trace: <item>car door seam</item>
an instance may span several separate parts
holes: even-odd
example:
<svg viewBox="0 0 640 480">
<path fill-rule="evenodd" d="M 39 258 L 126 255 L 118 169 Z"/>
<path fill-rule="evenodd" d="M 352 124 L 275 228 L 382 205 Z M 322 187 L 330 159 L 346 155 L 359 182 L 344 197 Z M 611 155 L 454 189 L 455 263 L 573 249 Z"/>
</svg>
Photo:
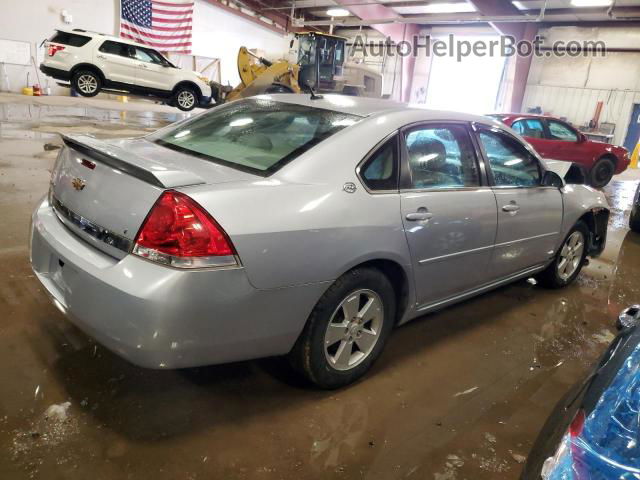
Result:
<svg viewBox="0 0 640 480">
<path fill-rule="evenodd" d="M 469 249 L 464 251 L 456 252 L 435 257 L 419 260 L 419 264 L 422 265 L 433 262 L 454 257 L 477 252 L 483 251 L 494 247 L 494 245 L 489 245 L 485 246 L 479 247 L 473 249 Z"/>
</svg>

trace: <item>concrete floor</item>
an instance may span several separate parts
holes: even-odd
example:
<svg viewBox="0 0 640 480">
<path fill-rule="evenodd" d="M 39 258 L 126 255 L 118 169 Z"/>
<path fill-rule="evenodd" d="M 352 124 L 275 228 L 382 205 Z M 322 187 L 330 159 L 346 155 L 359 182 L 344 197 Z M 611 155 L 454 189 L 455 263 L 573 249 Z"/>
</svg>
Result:
<svg viewBox="0 0 640 480">
<path fill-rule="evenodd" d="M 613 208 L 607 247 L 602 257 L 591 262 L 572 287 L 550 292 L 523 281 L 414 321 L 394 332 L 381 359 L 363 382 L 335 393 L 303 389 L 290 381 L 276 360 L 266 360 L 182 371 L 150 371 L 134 367 L 94 343 L 68 323 L 48 299 L 29 268 L 27 244 L 29 217 L 34 204 L 45 193 L 58 139 L 56 132 L 90 132 L 103 137 L 142 134 L 183 116 L 175 110 L 153 105 L 142 108 L 105 101 L 99 104 L 83 99 L 29 99 L 0 96 L 0 458 L 0 479 L 212 479 L 366 478 L 371 479 L 515 479 L 540 427 L 557 400 L 581 376 L 613 337 L 615 316 L 622 307 L 640 299 L 637 271 L 640 259 L 640 236 L 629 232 L 626 225 L 630 202 L 640 174 L 630 170 L 605 189 Z"/>
</svg>

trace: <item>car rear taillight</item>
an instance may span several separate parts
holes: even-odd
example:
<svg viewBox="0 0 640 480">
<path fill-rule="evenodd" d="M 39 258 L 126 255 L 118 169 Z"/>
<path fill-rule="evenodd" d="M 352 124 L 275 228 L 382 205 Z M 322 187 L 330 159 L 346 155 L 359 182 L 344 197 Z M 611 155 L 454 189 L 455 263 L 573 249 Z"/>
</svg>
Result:
<svg viewBox="0 0 640 480">
<path fill-rule="evenodd" d="M 225 231 L 202 207 L 187 195 L 169 189 L 161 195 L 152 208 L 137 234 L 132 253 L 156 262 L 180 268 L 199 268 L 238 265 L 235 250 Z"/>
<path fill-rule="evenodd" d="M 54 44 L 50 44 L 49 46 L 48 44 L 48 54 L 49 56 L 53 56 L 59 51 L 63 51 L 65 48 L 65 46 L 61 45 Z"/>
<path fill-rule="evenodd" d="M 586 418 L 584 409 L 579 409 L 569 427 L 569 432 L 572 438 L 578 437 L 582 433 Z"/>
</svg>

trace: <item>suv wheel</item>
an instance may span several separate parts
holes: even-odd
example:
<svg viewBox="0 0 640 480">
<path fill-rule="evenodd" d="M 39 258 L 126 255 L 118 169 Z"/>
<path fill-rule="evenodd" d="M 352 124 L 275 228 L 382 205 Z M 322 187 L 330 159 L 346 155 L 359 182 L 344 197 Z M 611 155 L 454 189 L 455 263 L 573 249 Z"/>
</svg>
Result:
<svg viewBox="0 0 640 480">
<path fill-rule="evenodd" d="M 587 226 L 580 220 L 571 230 L 567 236 L 552 262 L 546 269 L 536 276 L 539 283 L 543 286 L 549 288 L 561 288 L 566 286 L 573 282 L 580 272 L 585 262 L 589 232 Z"/>
<path fill-rule="evenodd" d="M 607 185 L 610 181 L 615 171 L 615 163 L 609 158 L 601 158 L 594 164 L 589 173 L 589 184 L 595 188 L 601 188 Z"/>
<path fill-rule="evenodd" d="M 88 97 L 92 97 L 96 95 L 101 91 L 102 83 L 100 76 L 94 72 L 89 70 L 80 70 L 74 74 L 72 82 L 74 90 L 82 96 Z"/>
<path fill-rule="evenodd" d="M 330 389 L 337 388 L 350 384 L 364 375 L 381 353 L 394 324 L 396 304 L 394 290 L 387 277 L 377 269 L 361 268 L 350 271 L 338 279 L 321 298 L 315 307 L 288 358 L 293 368 L 320 388 Z"/>
<path fill-rule="evenodd" d="M 176 91 L 174 97 L 174 103 L 180 110 L 185 111 L 191 111 L 196 107 L 197 103 L 197 96 L 193 89 L 189 87 L 179 87 Z"/>
</svg>

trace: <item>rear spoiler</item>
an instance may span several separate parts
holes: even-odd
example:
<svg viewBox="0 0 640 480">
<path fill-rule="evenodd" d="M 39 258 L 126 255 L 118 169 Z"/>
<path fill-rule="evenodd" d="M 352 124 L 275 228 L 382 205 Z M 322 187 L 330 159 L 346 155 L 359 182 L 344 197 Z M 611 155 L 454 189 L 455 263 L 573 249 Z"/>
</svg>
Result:
<svg viewBox="0 0 640 480">
<path fill-rule="evenodd" d="M 164 189 L 182 186 L 204 184 L 204 180 L 195 174 L 184 170 L 170 169 L 159 163 L 144 157 L 133 155 L 125 150 L 112 144 L 99 140 L 94 137 L 86 135 L 61 135 L 65 145 L 77 152 L 112 168 L 157 187 Z"/>
</svg>

